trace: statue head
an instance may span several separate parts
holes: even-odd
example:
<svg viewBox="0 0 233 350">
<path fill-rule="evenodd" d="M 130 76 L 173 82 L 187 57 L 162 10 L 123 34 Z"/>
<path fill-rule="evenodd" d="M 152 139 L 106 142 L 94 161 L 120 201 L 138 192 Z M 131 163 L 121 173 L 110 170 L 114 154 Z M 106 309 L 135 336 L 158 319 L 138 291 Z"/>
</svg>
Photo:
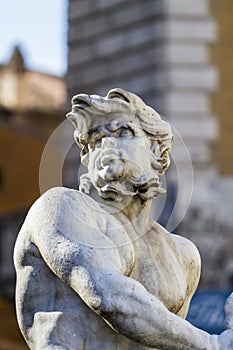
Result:
<svg viewBox="0 0 233 350">
<path fill-rule="evenodd" d="M 158 113 L 153 109 L 145 104 L 139 96 L 119 88 L 116 88 L 109 91 L 106 97 L 95 95 L 80 94 L 73 97 L 72 102 L 72 111 L 66 115 L 75 126 L 74 137 L 77 143 L 81 148 L 81 161 L 88 169 L 88 173 L 81 176 L 80 181 L 80 190 L 88 193 L 92 185 L 98 190 L 100 196 L 107 199 L 121 198 L 126 195 L 138 195 L 143 199 L 147 199 L 155 197 L 165 192 L 161 186 L 160 176 L 164 174 L 169 165 L 169 153 L 173 137 L 170 126 L 167 122 L 163 121 Z"/>
</svg>

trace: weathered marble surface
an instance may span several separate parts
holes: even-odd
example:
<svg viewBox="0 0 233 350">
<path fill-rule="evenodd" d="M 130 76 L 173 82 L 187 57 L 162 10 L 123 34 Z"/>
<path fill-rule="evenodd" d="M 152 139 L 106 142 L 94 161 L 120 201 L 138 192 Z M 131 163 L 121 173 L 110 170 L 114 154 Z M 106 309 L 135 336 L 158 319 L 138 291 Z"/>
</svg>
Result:
<svg viewBox="0 0 233 350">
<path fill-rule="evenodd" d="M 88 169 L 88 173 L 82 176 L 79 191 L 65 188 L 53 188 L 40 197 L 34 204 L 30 210 L 16 242 L 14 258 L 17 274 L 16 301 L 17 315 L 20 328 L 30 348 L 35 349 L 131 350 L 136 349 L 224 349 L 229 350 L 233 348 L 233 332 L 232 297 L 228 299 L 226 310 L 226 330 L 221 336 L 212 336 L 194 327 L 185 320 L 191 298 L 198 284 L 200 273 L 200 259 L 198 251 L 191 242 L 179 236 L 168 233 L 163 227 L 149 219 L 151 200 L 163 192 L 159 178 L 166 170 L 169 164 L 169 154 L 172 138 L 170 126 L 160 118 L 157 112 L 145 105 L 140 98 L 121 89 L 112 89 L 105 98 L 94 95 L 77 95 L 72 100 L 72 112 L 67 115 L 75 126 L 74 137 L 82 149 L 81 160 Z"/>
</svg>

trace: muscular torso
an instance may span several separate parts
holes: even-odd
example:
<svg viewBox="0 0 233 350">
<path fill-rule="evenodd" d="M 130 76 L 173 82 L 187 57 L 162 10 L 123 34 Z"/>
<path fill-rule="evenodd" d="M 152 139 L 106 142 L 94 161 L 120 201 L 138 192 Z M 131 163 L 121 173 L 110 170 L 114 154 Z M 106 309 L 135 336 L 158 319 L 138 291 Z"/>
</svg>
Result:
<svg viewBox="0 0 233 350">
<path fill-rule="evenodd" d="M 187 296 L 187 273 L 183 256 L 175 237 L 169 234 L 156 223 L 152 228 L 138 239 L 131 240 L 132 226 L 127 224 L 124 228 L 112 215 L 109 223 L 109 215 L 104 215 L 92 200 L 74 190 L 71 194 L 72 199 L 69 203 L 69 210 L 75 214 L 76 220 L 72 224 L 72 234 L 69 233 L 70 222 L 67 222 L 67 230 L 64 232 L 66 227 L 65 220 L 60 229 L 70 238 L 82 244 L 88 244 L 91 249 L 102 250 L 105 255 L 109 257 L 109 261 L 116 259 L 116 264 L 120 266 L 122 273 L 140 282 L 149 292 L 160 300 L 170 311 L 179 315 L 180 310 Z M 32 349 L 49 349 L 49 344 L 57 343 L 57 349 L 81 350 L 95 350 L 99 349 L 116 350 L 150 349 L 140 345 L 117 333 L 99 316 L 92 311 L 71 288 L 54 275 L 45 262 L 33 241 L 33 236 L 25 233 L 18 244 L 22 249 L 21 263 L 24 268 L 24 279 L 19 287 L 24 290 L 21 306 L 24 311 L 18 311 L 18 318 L 22 317 L 22 326 L 28 339 L 33 339 L 34 335 L 41 332 L 41 336 L 38 340 L 38 345 L 33 345 Z M 99 236 L 98 240 L 87 232 L 88 228 L 95 226 Z M 85 228 L 85 234 L 80 234 L 80 230 Z M 47 333 L 44 329 L 47 324 Z"/>
<path fill-rule="evenodd" d="M 132 272 L 131 276 L 140 282 L 149 292 L 155 296 L 173 313 L 178 313 L 184 302 L 186 296 L 187 284 L 187 277 L 186 272 L 182 265 L 183 265 L 182 258 L 180 254 L 177 250 L 172 238 L 167 235 L 157 226 L 150 228 L 152 229 L 137 241 L 137 257 L 135 266 Z"/>
</svg>

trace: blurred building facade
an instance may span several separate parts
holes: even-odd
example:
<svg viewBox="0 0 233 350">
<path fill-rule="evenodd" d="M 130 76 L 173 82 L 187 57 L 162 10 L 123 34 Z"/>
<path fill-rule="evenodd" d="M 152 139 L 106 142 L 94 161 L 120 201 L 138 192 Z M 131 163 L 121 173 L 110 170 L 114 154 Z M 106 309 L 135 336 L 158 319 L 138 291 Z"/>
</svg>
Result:
<svg viewBox="0 0 233 350">
<path fill-rule="evenodd" d="M 0 326 L 1 330 L 0 343 L 0 348 L 5 350 L 26 348 L 24 341 L 20 342 L 21 337 L 16 323 L 13 305 L 14 295 L 15 275 L 12 258 L 14 243 L 28 209 L 40 194 L 39 183 L 39 169 L 41 156 L 48 137 L 61 121 L 64 114 L 64 108 L 66 101 L 66 91 L 64 81 L 60 78 L 47 74 L 27 69 L 23 56 L 19 47 L 15 47 L 8 62 L 0 66 Z M 60 157 L 58 149 L 55 157 Z"/>
<path fill-rule="evenodd" d="M 151 0 L 143 1 L 115 0 L 69 0 L 69 63 L 67 81 L 69 97 L 81 92 L 105 95 L 110 88 L 121 87 L 138 94 L 150 105 L 155 108 L 171 122 L 175 135 L 175 140 L 172 153 L 172 160 L 175 165 L 171 167 L 167 175 L 168 191 L 172 194 L 168 200 L 175 210 L 174 221 L 178 222 L 182 217 L 188 204 L 190 192 L 193 186 L 192 200 L 185 218 L 179 226 L 179 231 L 196 243 L 201 253 L 203 262 L 201 287 L 227 288 L 232 287 L 233 265 L 232 252 L 233 244 L 232 196 L 233 190 L 232 145 L 232 120 L 231 115 L 232 91 L 229 76 L 232 72 L 232 52 L 233 42 L 230 16 L 232 8 L 231 0 L 167 0 L 161 1 Z M 77 155 L 75 151 L 71 151 L 68 158 L 69 165 L 66 173 L 69 184 L 73 186 L 77 182 L 73 170 L 77 165 Z M 192 175 L 189 161 L 180 134 L 191 156 L 194 178 L 193 185 L 191 179 Z M 174 205 L 176 198 L 174 191 L 178 196 L 178 204 Z"/>
</svg>

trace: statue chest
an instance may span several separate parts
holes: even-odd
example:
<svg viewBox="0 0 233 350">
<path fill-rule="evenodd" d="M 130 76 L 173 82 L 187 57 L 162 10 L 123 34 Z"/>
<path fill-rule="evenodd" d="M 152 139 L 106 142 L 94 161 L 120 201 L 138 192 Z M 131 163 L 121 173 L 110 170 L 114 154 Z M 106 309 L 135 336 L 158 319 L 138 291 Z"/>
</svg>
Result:
<svg viewBox="0 0 233 350">
<path fill-rule="evenodd" d="M 184 303 L 187 288 L 187 284 L 185 272 L 183 268 L 181 259 L 173 244 L 168 237 L 164 237 L 159 234 L 153 234 L 153 232 L 149 232 L 137 241 L 135 245 L 135 265 L 130 277 L 131 277 L 139 281 L 150 293 L 156 297 L 173 313 L 177 313 Z"/>
</svg>

